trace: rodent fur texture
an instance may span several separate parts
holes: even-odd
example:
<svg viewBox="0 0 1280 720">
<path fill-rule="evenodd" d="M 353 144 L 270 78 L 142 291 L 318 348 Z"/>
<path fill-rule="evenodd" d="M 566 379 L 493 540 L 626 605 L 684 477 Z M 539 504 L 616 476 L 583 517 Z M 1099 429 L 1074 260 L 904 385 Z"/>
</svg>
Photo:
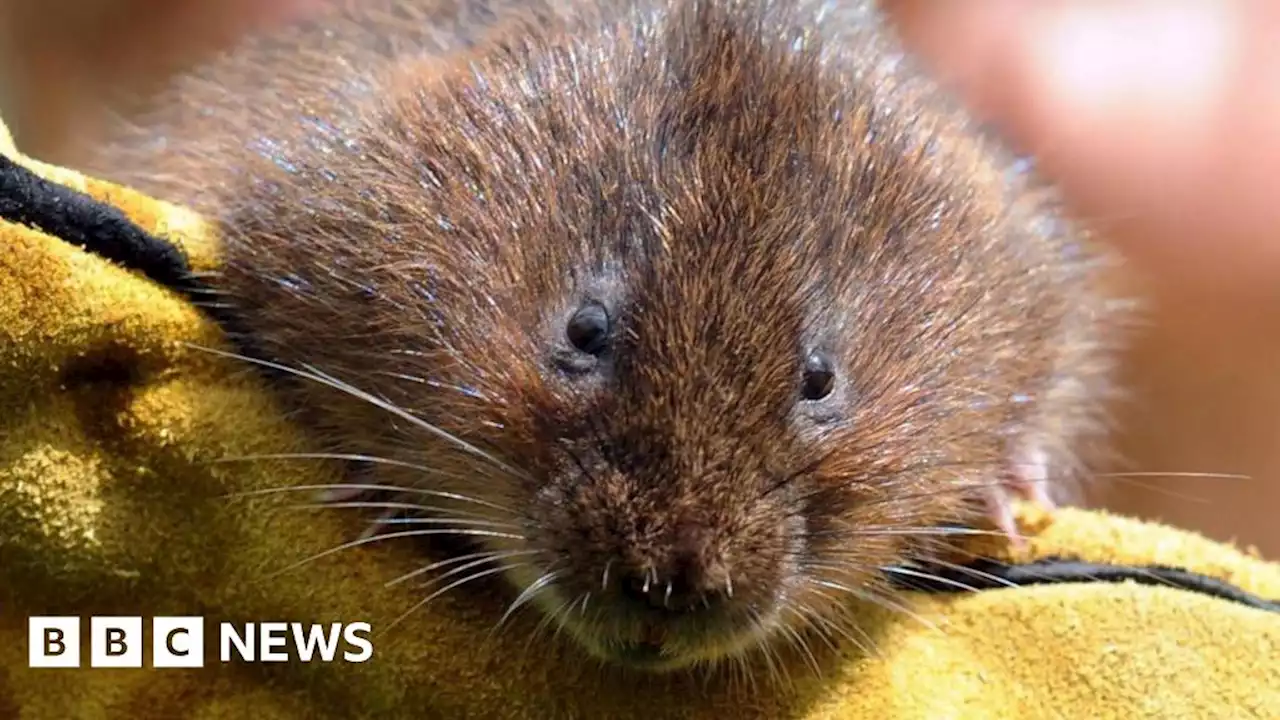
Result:
<svg viewBox="0 0 1280 720">
<path fill-rule="evenodd" d="M 540 608 L 595 657 L 635 667 L 669 670 L 730 659 L 803 631 L 827 633 L 849 620 L 850 602 L 887 593 L 879 568 L 943 551 L 947 524 L 997 521 L 1018 492 L 1078 481 L 1091 449 L 1103 442 L 1117 304 L 1101 290 L 1111 255 L 1063 213 L 1057 195 L 915 68 L 873 3 L 857 0 L 640 0 L 542 5 L 373 0 L 347 3 L 305 24 L 254 39 L 161 92 L 150 112 L 121 127 L 90 170 L 203 212 L 221 224 L 226 268 L 213 283 L 242 319 L 263 360 L 316 369 L 360 393 L 306 380 L 278 383 L 280 397 L 327 447 L 395 461 L 371 466 L 377 484 L 437 492 L 426 513 L 482 551 L 510 583 L 514 605 Z"/>
</svg>

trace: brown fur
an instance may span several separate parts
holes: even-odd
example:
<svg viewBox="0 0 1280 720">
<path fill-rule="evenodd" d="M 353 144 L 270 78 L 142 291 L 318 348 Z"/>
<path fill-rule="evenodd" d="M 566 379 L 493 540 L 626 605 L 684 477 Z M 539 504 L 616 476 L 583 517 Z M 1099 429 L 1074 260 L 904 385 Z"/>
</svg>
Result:
<svg viewBox="0 0 1280 720">
<path fill-rule="evenodd" d="M 660 642 L 665 667 L 730 654 L 805 622 L 804 611 L 835 619 L 847 595 L 876 591 L 876 568 L 935 550 L 938 524 L 981 520 L 983 500 L 1028 448 L 1045 450 L 1056 481 L 1069 478 L 1100 421 L 1097 403 L 1110 370 L 1104 332 L 1111 308 L 1095 289 L 1104 255 L 1060 216 L 1054 200 L 902 59 L 889 33 L 861 1 L 821 13 L 821 3 L 643 0 L 631 6 L 508 9 L 484 30 L 484 14 L 425 2 L 382 0 L 350 8 L 277 42 L 259 41 L 177 86 L 164 104 L 104 157 L 97 171 L 219 217 L 227 231 L 226 272 L 219 282 L 269 357 L 292 367 L 310 365 L 404 409 L 493 456 L 495 463 L 370 404 L 310 382 L 280 390 L 335 447 L 430 466 L 432 472 L 380 467 L 378 482 L 448 491 L 490 502 L 449 505 L 514 527 L 515 538 L 477 538 L 488 549 L 537 551 L 511 559 L 508 576 L 519 590 L 557 571 L 532 597 L 597 655 L 626 658 L 623 647 Z M 569 349 L 564 325 L 587 297 L 604 302 L 616 326 L 609 349 L 590 372 L 565 373 L 554 360 Z M 836 388 L 825 402 L 800 401 L 801 364 L 815 346 L 836 360 Z M 648 590 L 656 608 L 623 596 Z M 432 19 L 409 23 L 387 9 Z"/>
</svg>

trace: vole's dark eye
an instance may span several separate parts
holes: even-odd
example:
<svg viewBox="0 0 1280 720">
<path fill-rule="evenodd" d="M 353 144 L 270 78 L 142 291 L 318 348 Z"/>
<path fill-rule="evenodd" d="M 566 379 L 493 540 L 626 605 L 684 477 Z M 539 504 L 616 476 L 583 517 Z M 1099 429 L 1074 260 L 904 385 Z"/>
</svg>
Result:
<svg viewBox="0 0 1280 720">
<path fill-rule="evenodd" d="M 824 399 L 832 392 L 835 382 L 835 371 L 831 359 L 824 353 L 815 351 L 809 354 L 804 364 L 801 393 L 804 399 L 812 401 Z"/>
<path fill-rule="evenodd" d="M 598 355 L 603 352 L 607 344 L 610 328 L 610 319 L 607 311 L 600 303 L 590 302 L 581 307 L 571 318 L 567 326 L 567 336 L 573 347 L 582 352 L 592 355 Z"/>
</svg>

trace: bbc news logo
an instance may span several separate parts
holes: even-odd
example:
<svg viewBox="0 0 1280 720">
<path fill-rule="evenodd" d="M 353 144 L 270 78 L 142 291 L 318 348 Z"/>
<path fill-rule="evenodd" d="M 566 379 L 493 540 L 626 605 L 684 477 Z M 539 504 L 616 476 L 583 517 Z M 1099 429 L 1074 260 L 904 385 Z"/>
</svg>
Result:
<svg viewBox="0 0 1280 720">
<path fill-rule="evenodd" d="M 372 657 L 373 647 L 367 636 L 371 630 L 369 623 L 332 623 L 327 625 L 277 622 L 235 624 L 224 622 L 216 625 L 220 662 L 332 662 L 339 660 L 361 664 Z M 89 666 L 96 668 L 143 668 L 144 622 L 142 617 L 91 617 L 89 624 Z M 203 617 L 153 617 L 150 628 L 152 668 L 199 668 L 205 665 L 205 622 Z M 82 620 L 78 617 L 30 617 L 29 622 L 29 666 L 35 668 L 81 668 Z"/>
</svg>

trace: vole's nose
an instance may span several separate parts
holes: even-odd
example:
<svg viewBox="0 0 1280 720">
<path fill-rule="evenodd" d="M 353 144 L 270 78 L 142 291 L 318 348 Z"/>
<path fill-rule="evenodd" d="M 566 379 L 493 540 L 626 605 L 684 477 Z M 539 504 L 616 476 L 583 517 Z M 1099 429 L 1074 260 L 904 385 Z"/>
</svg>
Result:
<svg viewBox="0 0 1280 720">
<path fill-rule="evenodd" d="M 675 612 L 693 612 L 713 609 L 728 598 L 726 587 L 709 586 L 687 571 L 667 576 L 654 573 L 635 572 L 627 575 L 620 579 L 620 593 L 631 602 L 653 610 Z"/>
<path fill-rule="evenodd" d="M 660 562 L 647 569 L 633 568 L 619 577 L 619 593 L 631 602 L 654 610 L 673 612 L 692 612 L 715 609 L 728 600 L 732 593 L 732 587 L 726 566 L 719 558 L 708 552 L 704 542 L 676 542 L 670 553 Z"/>
<path fill-rule="evenodd" d="M 665 596 L 666 585 L 656 581 L 651 573 L 639 571 L 629 573 L 620 579 L 620 593 L 634 604 L 647 606 L 654 609 L 662 609 Z"/>
</svg>

